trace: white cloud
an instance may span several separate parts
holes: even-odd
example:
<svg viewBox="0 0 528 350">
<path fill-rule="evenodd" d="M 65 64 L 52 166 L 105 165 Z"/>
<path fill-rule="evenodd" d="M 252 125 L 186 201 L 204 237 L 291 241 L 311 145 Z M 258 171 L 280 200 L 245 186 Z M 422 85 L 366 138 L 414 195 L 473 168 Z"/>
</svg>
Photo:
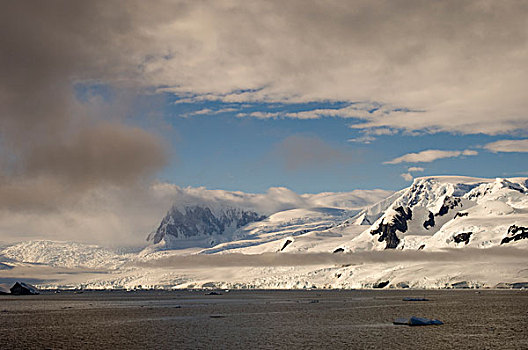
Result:
<svg viewBox="0 0 528 350">
<path fill-rule="evenodd" d="M 384 135 L 393 135 L 397 133 L 397 130 L 388 128 L 376 128 L 372 129 L 367 129 L 367 133 L 373 135 L 381 136 Z"/>
<path fill-rule="evenodd" d="M 400 174 L 401 177 L 407 181 L 411 181 L 413 180 L 413 176 L 409 173 L 404 173 Z"/>
<path fill-rule="evenodd" d="M 205 115 L 210 114 L 214 111 L 208 108 L 205 108 L 191 113 L 189 114 L 191 115 Z"/>
<path fill-rule="evenodd" d="M 408 170 L 408 172 L 423 172 L 425 169 L 421 167 L 409 167 Z"/>
<path fill-rule="evenodd" d="M 434 150 L 425 150 L 418 153 L 410 153 L 394 159 L 393 160 L 384 162 L 384 164 L 414 163 L 427 162 L 432 162 L 438 159 L 458 157 L 461 156 L 471 156 L 476 155 L 479 153 L 473 150 L 456 151 Z"/>
<path fill-rule="evenodd" d="M 376 140 L 376 138 L 372 136 L 368 135 L 364 135 L 357 138 L 352 138 L 347 140 L 350 142 L 354 142 L 359 143 L 369 144 Z"/>
<path fill-rule="evenodd" d="M 277 118 L 281 116 L 281 114 L 277 112 L 267 112 L 255 111 L 257 112 L 245 113 L 239 113 L 238 112 L 237 117 L 246 117 L 248 116 L 260 119 L 266 119 Z"/>
<path fill-rule="evenodd" d="M 493 152 L 528 152 L 528 139 L 521 139 L 517 140 L 502 140 L 490 143 L 485 145 L 484 148 Z"/>
<path fill-rule="evenodd" d="M 223 108 L 215 110 L 209 109 L 210 108 L 206 108 L 202 109 L 189 113 L 188 116 L 199 115 L 214 115 L 231 112 L 237 111 L 237 109 L 233 108 Z"/>
<path fill-rule="evenodd" d="M 320 109 L 280 115 L 292 118 L 317 118 L 325 115 L 357 119 L 356 129 L 384 128 L 411 131 L 415 130 L 497 134 L 528 128 L 527 106 L 528 57 L 526 23 L 528 8 L 524 2 L 442 1 L 436 2 L 356 0 L 352 2 L 303 0 L 275 1 L 246 1 L 242 7 L 229 0 L 199 1 L 166 1 L 153 4 L 130 0 L 127 7 L 119 7 L 110 2 L 96 6 L 97 12 L 83 11 L 100 31 L 90 32 L 97 40 L 82 40 L 78 57 L 88 57 L 80 64 L 70 64 L 82 71 L 74 71 L 69 78 L 148 88 L 158 92 L 173 92 L 182 98 L 175 103 L 218 100 L 229 102 L 298 102 L 331 101 L 361 102 L 338 111 Z M 67 22 L 53 27 L 58 31 L 43 47 L 50 47 L 70 29 L 69 18 L 49 17 L 62 11 L 50 11 L 38 15 Z M 116 19 L 109 20 L 106 16 L 93 16 L 92 13 L 115 13 Z M 14 24 L 28 12 L 11 15 Z M 64 35 L 66 47 L 71 50 L 71 38 Z M 373 104 L 373 109 L 362 109 L 362 105 Z M 70 56 L 61 52 L 58 57 Z"/>
<path fill-rule="evenodd" d="M 153 37 L 143 47 L 133 40 L 132 57 L 150 57 L 143 65 L 142 79 L 155 86 L 169 86 L 165 90 L 196 98 L 217 99 L 229 102 L 262 101 L 302 102 L 330 100 L 349 101 L 376 101 L 383 105 L 403 107 L 386 113 L 358 113 L 354 117 L 361 120 L 355 128 L 391 128 L 395 129 L 497 134 L 528 127 L 526 90 L 528 78 L 526 63 L 528 59 L 526 24 L 527 6 L 522 2 L 443 1 L 439 2 L 402 2 L 357 0 L 351 3 L 337 1 L 323 2 L 305 0 L 249 2 L 240 8 L 229 1 L 189 2 L 171 18 L 171 12 L 158 7 L 144 18 L 139 14 L 138 26 Z M 325 113 L 319 110 L 287 114 L 286 117 L 315 118 Z M 348 116 L 344 113 L 335 116 Z"/>
</svg>

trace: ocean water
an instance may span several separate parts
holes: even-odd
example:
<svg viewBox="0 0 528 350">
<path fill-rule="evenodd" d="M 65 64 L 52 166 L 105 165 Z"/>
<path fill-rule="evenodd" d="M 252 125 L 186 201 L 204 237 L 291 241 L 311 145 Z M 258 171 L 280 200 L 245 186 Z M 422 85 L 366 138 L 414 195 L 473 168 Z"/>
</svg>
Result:
<svg viewBox="0 0 528 350">
<path fill-rule="evenodd" d="M 208 295 L 203 291 L 144 291 L 132 292 L 116 291 L 73 293 L 74 292 L 47 293 L 37 296 L 0 296 L 0 349 L 284 349 L 528 349 L 528 290 L 458 290 L 414 291 L 409 290 L 327 291 L 220 291 L 221 295 Z M 440 326 L 411 327 L 392 325 L 393 319 L 412 315 L 439 319 L 446 324 Z M 430 301 L 402 301 L 404 297 L 426 297 Z"/>
</svg>

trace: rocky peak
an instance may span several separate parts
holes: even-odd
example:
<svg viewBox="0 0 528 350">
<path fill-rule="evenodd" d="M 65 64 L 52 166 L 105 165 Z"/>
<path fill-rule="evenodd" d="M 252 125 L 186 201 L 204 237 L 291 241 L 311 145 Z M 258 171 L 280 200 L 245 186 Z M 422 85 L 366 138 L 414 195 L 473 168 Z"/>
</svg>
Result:
<svg viewBox="0 0 528 350">
<path fill-rule="evenodd" d="M 162 220 L 156 232 L 150 235 L 146 238 L 156 244 L 162 241 L 167 236 L 171 236 L 171 240 L 175 238 L 180 240 L 217 235 L 224 235 L 231 234 L 236 230 L 252 222 L 263 220 L 266 216 L 261 215 L 253 211 L 239 208 L 227 207 L 220 210 L 213 210 L 207 206 L 191 205 L 181 207 L 173 206 Z"/>
</svg>

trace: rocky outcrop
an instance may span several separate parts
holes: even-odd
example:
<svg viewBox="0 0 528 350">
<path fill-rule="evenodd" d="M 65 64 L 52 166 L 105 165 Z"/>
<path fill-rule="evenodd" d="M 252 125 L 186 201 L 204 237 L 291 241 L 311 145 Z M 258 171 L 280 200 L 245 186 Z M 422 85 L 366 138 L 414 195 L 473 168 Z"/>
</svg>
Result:
<svg viewBox="0 0 528 350">
<path fill-rule="evenodd" d="M 393 249 L 397 247 L 400 242 L 400 240 L 396 234 L 396 231 L 406 232 L 408 228 L 407 221 L 412 219 L 412 213 L 411 209 L 400 206 L 393 210 L 396 212 L 392 217 L 390 222 L 385 223 L 385 217 L 376 229 L 371 231 L 371 235 L 379 235 L 378 241 L 381 242 L 385 241 L 386 245 L 385 249 Z"/>
<path fill-rule="evenodd" d="M 426 229 L 428 229 L 435 226 L 435 221 L 434 216 L 432 212 L 429 212 L 428 217 L 428 219 L 423 223 L 423 227 Z"/>
<path fill-rule="evenodd" d="M 380 289 L 385 287 L 391 282 L 387 280 L 388 281 L 381 281 L 373 285 L 373 288 L 378 289 Z"/>
<path fill-rule="evenodd" d="M 280 250 L 280 251 L 284 251 L 285 248 L 292 243 L 293 243 L 293 241 L 289 239 L 287 239 L 284 243 L 281 249 Z"/>
<path fill-rule="evenodd" d="M 504 237 L 501 242 L 501 246 L 502 244 L 509 243 L 513 241 L 517 241 L 523 239 L 528 239 L 528 228 L 526 227 L 519 226 L 515 225 L 513 225 L 509 227 L 507 234 L 508 236 Z"/>
<path fill-rule="evenodd" d="M 203 236 L 222 235 L 229 229 L 234 230 L 256 221 L 260 221 L 267 218 L 253 211 L 236 208 L 225 208 L 221 212 L 216 214 L 209 208 L 205 206 L 187 206 L 179 209 L 175 207 L 171 208 L 164 218 L 155 233 L 147 238 L 153 241 L 154 245 L 158 243 L 167 235 L 180 239 L 192 238 L 198 236 Z"/>
<path fill-rule="evenodd" d="M 445 215 L 451 210 L 457 207 L 457 206 L 461 206 L 461 198 L 455 197 L 446 196 L 444 200 L 444 202 L 436 215 L 437 216 L 441 216 Z"/>
<path fill-rule="evenodd" d="M 463 232 L 453 236 L 453 239 L 455 243 L 460 243 L 464 242 L 467 245 L 469 242 L 472 232 Z"/>
</svg>

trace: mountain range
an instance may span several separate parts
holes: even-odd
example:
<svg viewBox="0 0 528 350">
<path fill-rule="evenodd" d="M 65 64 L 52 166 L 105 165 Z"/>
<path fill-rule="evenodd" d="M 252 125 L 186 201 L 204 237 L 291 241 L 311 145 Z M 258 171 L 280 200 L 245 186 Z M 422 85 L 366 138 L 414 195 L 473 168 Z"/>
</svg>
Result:
<svg viewBox="0 0 528 350">
<path fill-rule="evenodd" d="M 410 187 L 397 192 L 378 190 L 299 195 L 284 188 L 271 189 L 265 194 L 188 189 L 180 193 L 155 231 L 148 234 L 146 247 L 138 252 L 118 253 L 109 249 L 71 242 L 31 241 L 0 247 L 0 268 L 5 276 L 16 276 L 19 271 L 33 271 L 35 275 L 50 277 L 31 282 L 45 287 L 124 288 L 153 287 L 170 288 L 216 287 L 221 288 L 407 288 L 499 287 L 522 286 L 528 281 L 528 187 L 528 178 L 504 178 L 490 179 L 448 176 L 416 178 Z"/>
</svg>

